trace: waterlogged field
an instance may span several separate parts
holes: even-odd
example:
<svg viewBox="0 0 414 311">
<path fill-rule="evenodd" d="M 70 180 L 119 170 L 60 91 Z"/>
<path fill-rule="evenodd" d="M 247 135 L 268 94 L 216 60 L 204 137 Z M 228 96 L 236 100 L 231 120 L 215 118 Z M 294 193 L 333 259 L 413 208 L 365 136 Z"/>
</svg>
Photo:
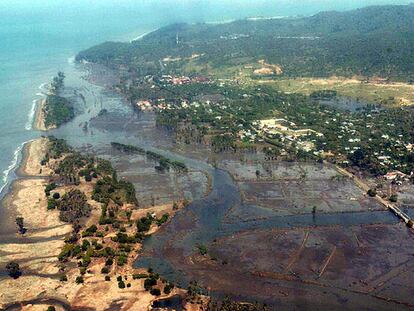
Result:
<svg viewBox="0 0 414 311">
<path fill-rule="evenodd" d="M 413 243 L 412 232 L 374 200 L 366 196 L 351 180 L 340 175 L 333 167 L 320 164 L 302 163 L 267 162 L 259 161 L 248 163 L 227 157 L 217 165 L 231 174 L 231 178 L 223 172 L 212 172 L 214 183 L 213 192 L 204 200 L 194 202 L 185 210 L 175 216 L 171 223 L 144 244 L 143 256 L 138 259 L 137 265 L 150 265 L 163 275 L 184 285 L 194 279 L 217 297 L 229 295 L 236 299 L 264 302 L 277 310 L 290 310 L 305 307 L 309 310 L 391 310 L 397 308 L 403 310 L 413 307 L 409 299 L 414 292 L 414 288 L 408 276 L 414 272 L 414 266 L 411 262 Z"/>
<path fill-rule="evenodd" d="M 164 204 L 181 200 L 185 198 L 192 201 L 192 200 L 203 197 L 207 191 L 207 184 L 208 180 L 206 175 L 201 171 L 193 170 L 185 174 L 181 174 L 171 170 L 161 173 L 156 171 L 154 167 L 156 164 L 153 160 L 149 160 L 144 156 L 126 156 L 120 153 L 112 155 L 112 160 L 114 164 L 120 171 L 119 177 L 124 178 L 133 183 L 137 192 L 137 198 L 140 205 L 145 206 Z"/>
<path fill-rule="evenodd" d="M 352 180 L 339 174 L 334 168 L 329 166 L 303 163 L 272 162 L 257 164 L 241 163 L 237 161 L 225 161 L 223 165 L 234 177 L 239 187 L 244 204 L 250 205 L 250 209 L 242 209 L 228 215 L 229 219 L 233 217 L 246 221 L 257 218 L 287 215 L 296 215 L 313 213 L 315 217 L 322 213 L 357 212 L 377 210 L 383 210 L 382 206 L 374 200 L 367 197 L 364 192 L 355 185 Z"/>
</svg>

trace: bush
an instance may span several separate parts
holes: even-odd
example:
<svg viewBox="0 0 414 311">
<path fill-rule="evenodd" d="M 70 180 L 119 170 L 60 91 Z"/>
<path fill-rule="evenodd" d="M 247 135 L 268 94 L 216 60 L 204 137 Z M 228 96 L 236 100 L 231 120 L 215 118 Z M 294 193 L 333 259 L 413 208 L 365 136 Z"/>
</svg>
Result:
<svg viewBox="0 0 414 311">
<path fill-rule="evenodd" d="M 121 254 L 118 258 L 118 263 L 117 261 L 118 266 L 122 266 L 127 263 L 127 257 L 123 254 Z"/>
<path fill-rule="evenodd" d="M 171 293 L 171 291 L 174 287 L 174 285 L 170 283 L 168 283 L 164 288 L 164 293 L 167 294 L 167 295 Z"/>
<path fill-rule="evenodd" d="M 82 251 L 80 246 L 78 245 L 77 245 L 73 248 L 71 256 L 72 255 L 74 257 L 80 254 L 81 252 Z"/>
<path fill-rule="evenodd" d="M 152 288 L 150 291 L 151 294 L 155 296 L 157 296 L 161 295 L 161 291 L 157 288 Z"/>
<path fill-rule="evenodd" d="M 134 280 L 139 279 L 148 278 L 148 275 L 146 274 L 133 274 L 133 278 Z"/>
<path fill-rule="evenodd" d="M 131 287 L 131 283 L 128 283 L 127 286 L 127 288 L 130 288 Z"/>
<path fill-rule="evenodd" d="M 157 280 L 153 277 L 149 277 L 151 278 L 147 278 L 144 282 L 144 287 L 146 291 L 150 290 L 153 286 L 157 284 Z"/>
<path fill-rule="evenodd" d="M 90 175 L 86 175 L 85 178 L 86 183 L 87 182 L 91 182 L 92 180 L 92 176 Z"/>
<path fill-rule="evenodd" d="M 106 275 L 105 277 L 105 281 L 110 281 L 111 280 L 110 276 Z"/>
<path fill-rule="evenodd" d="M 82 237 L 84 237 L 93 236 L 96 231 L 97 231 L 97 226 L 95 225 L 93 225 L 88 228 L 82 233 Z"/>
<path fill-rule="evenodd" d="M 137 221 L 136 225 L 137 225 L 138 232 L 145 232 L 149 230 L 151 226 L 153 219 L 151 215 L 147 215 L 147 217 L 143 217 Z"/>
<path fill-rule="evenodd" d="M 50 192 L 58 187 L 57 186 L 55 183 L 51 183 L 51 184 L 46 185 L 45 189 L 45 193 L 47 196 L 50 195 Z"/>
<path fill-rule="evenodd" d="M 68 280 L 68 279 L 66 275 L 61 275 L 60 277 L 60 281 L 63 282 L 69 281 Z"/>
<path fill-rule="evenodd" d="M 106 274 L 109 273 L 109 268 L 105 266 L 105 267 L 102 268 L 101 271 L 102 274 Z"/>
<path fill-rule="evenodd" d="M 20 272 L 20 267 L 18 263 L 14 262 L 11 262 L 6 265 L 6 268 L 8 272 L 9 276 L 15 279 L 19 278 L 22 274 L 21 270 Z"/>
<path fill-rule="evenodd" d="M 367 192 L 367 193 L 370 197 L 374 197 L 378 194 L 377 193 L 375 189 L 369 189 Z"/>
<path fill-rule="evenodd" d="M 398 198 L 399 197 L 395 194 L 392 194 L 389 199 L 391 202 L 397 202 Z"/>
<path fill-rule="evenodd" d="M 123 282 L 122 280 L 118 282 L 118 286 L 120 289 L 124 289 L 125 287 L 125 285 L 124 280 Z"/>
<path fill-rule="evenodd" d="M 84 280 L 82 276 L 77 276 L 75 281 L 77 285 L 78 284 L 83 284 L 84 282 Z"/>
<path fill-rule="evenodd" d="M 53 306 L 49 306 L 47 309 L 47 311 L 56 311 L 56 308 Z"/>
<path fill-rule="evenodd" d="M 109 259 L 106 259 L 105 265 L 107 266 L 111 266 L 113 263 L 113 259 L 111 258 L 107 258 Z"/>
<path fill-rule="evenodd" d="M 47 209 L 50 210 L 55 209 L 57 205 L 57 201 L 53 198 L 49 198 L 48 201 Z"/>
<path fill-rule="evenodd" d="M 165 213 L 161 218 L 157 220 L 157 225 L 160 226 L 164 223 L 169 219 L 169 214 L 167 213 Z"/>
<path fill-rule="evenodd" d="M 208 251 L 206 246 L 204 245 L 199 245 L 198 248 L 200 255 L 204 255 L 202 256 L 206 255 Z"/>
<path fill-rule="evenodd" d="M 86 250 L 90 247 L 90 243 L 89 241 L 85 239 L 85 240 L 82 241 L 82 251 L 88 251 Z"/>
<path fill-rule="evenodd" d="M 57 192 L 53 193 L 53 197 L 52 195 L 53 199 L 58 200 L 60 198 L 60 194 Z"/>
<path fill-rule="evenodd" d="M 66 259 L 72 255 L 72 251 L 73 251 L 75 247 L 74 244 L 65 244 L 62 250 L 58 256 L 58 258 L 61 262 L 62 261 Z"/>
</svg>

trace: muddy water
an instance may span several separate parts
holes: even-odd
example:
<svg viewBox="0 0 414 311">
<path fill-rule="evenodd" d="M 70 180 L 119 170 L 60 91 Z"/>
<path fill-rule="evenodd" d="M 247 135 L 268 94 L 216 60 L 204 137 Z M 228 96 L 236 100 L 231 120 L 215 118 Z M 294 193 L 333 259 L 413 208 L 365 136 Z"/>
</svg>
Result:
<svg viewBox="0 0 414 311">
<path fill-rule="evenodd" d="M 340 96 L 337 96 L 336 98 L 330 99 L 319 100 L 318 103 L 322 105 L 330 107 L 341 110 L 346 110 L 351 112 L 355 112 L 360 111 L 367 107 L 373 104 L 364 101 L 358 100 L 352 98 Z"/>
<path fill-rule="evenodd" d="M 171 222 L 145 241 L 142 254 L 136 263 L 137 267 L 152 267 L 164 277 L 185 287 L 190 280 L 198 280 L 203 286 L 212 288 L 212 294 L 216 296 L 228 295 L 245 299 L 261 300 L 273 305 L 279 305 L 279 298 L 275 298 L 273 292 L 281 286 L 292 287 L 292 284 L 254 275 L 242 268 L 222 264 L 214 265 L 197 262 L 196 251 L 198 245 L 206 245 L 210 248 L 218 247 L 217 253 L 220 257 L 220 246 L 212 246 L 217 241 L 236 236 L 241 232 L 256 232 L 260 230 L 287 229 L 338 225 L 344 227 L 377 223 L 382 224 L 393 224 L 399 221 L 389 213 L 384 211 L 311 215 L 275 216 L 247 222 L 228 221 L 226 216 L 234 211 L 253 210 L 257 209 L 260 216 L 260 209 L 253 205 L 243 205 L 238 187 L 226 171 L 215 169 L 206 163 L 208 157 L 202 147 L 189 153 L 173 144 L 170 133 L 156 128 L 154 114 L 138 114 L 118 97 L 82 80 L 81 86 L 76 86 L 85 100 L 79 103 L 81 114 L 72 122 L 53 132 L 56 136 L 67 139 L 69 143 L 83 150 L 111 160 L 121 176 L 126 178 L 135 184 L 139 201 L 148 204 L 149 197 L 158 197 L 157 203 L 177 199 L 180 194 L 175 193 L 174 185 L 168 183 L 173 177 L 153 172 L 153 164 L 141 156 L 120 154 L 110 148 L 109 143 L 113 141 L 139 146 L 185 162 L 192 171 L 207 173 L 211 176 L 212 192 L 206 197 L 201 196 L 203 191 L 187 191 L 186 196 L 193 201 L 188 208 L 178 213 Z M 336 306 L 337 295 L 352 301 L 351 307 L 358 306 L 359 295 L 351 295 L 332 290 L 328 298 L 319 297 Z M 307 304 L 307 294 L 297 293 L 295 299 L 300 305 Z M 247 283 L 253 282 L 256 286 L 241 288 L 239 284 L 240 273 L 243 273 L 243 281 Z M 202 187 L 201 175 L 187 182 Z M 381 309 L 383 305 L 375 300 L 369 304 Z M 305 290 L 320 292 L 321 288 L 310 288 Z M 227 258 L 238 257 L 237 250 Z M 229 286 L 216 286 L 222 282 L 230 284 Z M 106 109 L 108 113 L 98 114 L 102 109 Z M 271 257 L 262 260 L 273 261 Z M 141 182 L 144 174 L 146 182 Z M 293 301 L 288 300 L 289 307 Z M 307 285 L 301 284 L 305 289 Z"/>
<path fill-rule="evenodd" d="M 394 224 L 399 221 L 389 213 L 382 211 L 347 213 L 264 217 L 260 220 L 227 222 L 226 216 L 235 210 L 258 209 L 253 205 L 242 205 L 239 188 L 228 173 L 223 170 L 215 169 L 206 163 L 208 156 L 203 148 L 193 150 L 190 156 L 173 144 L 170 133 L 156 128 L 154 114 L 140 114 L 134 111 L 122 99 L 98 86 L 92 85 L 80 77 L 86 73 L 79 70 L 79 76 L 71 78 L 71 90 L 79 94 L 76 106 L 78 115 L 73 121 L 49 133 L 64 139 L 80 150 L 92 153 L 111 160 L 120 175 L 135 184 L 140 203 L 148 204 L 150 197 L 156 197 L 159 203 L 185 196 L 193 201 L 186 209 L 181 211 L 163 228 L 145 241 L 142 254 L 136 263 L 137 267 L 152 267 L 165 278 L 184 287 L 192 280 L 198 280 L 203 286 L 212 288 L 212 294 L 217 296 L 228 295 L 239 298 L 264 301 L 274 305 L 280 304 L 280 297 L 273 292 L 281 287 L 295 288 L 295 283 L 258 276 L 247 272 L 243 268 L 226 265 L 224 261 L 217 263 L 206 262 L 197 257 L 197 246 L 205 244 L 209 247 L 218 241 L 228 238 L 233 238 L 242 232 L 264 230 L 301 228 L 338 225 L 345 228 L 350 226 L 372 224 Z M 181 177 L 156 173 L 151 162 L 139 156 L 117 153 L 109 146 L 112 141 L 134 145 L 157 152 L 174 159 L 184 161 L 195 175 L 185 180 L 182 191 L 174 193 L 177 183 L 171 181 Z M 304 292 L 295 292 L 287 301 L 287 306 L 292 306 L 292 296 L 295 302 L 302 306 L 308 303 L 309 293 L 315 293 L 320 300 L 309 309 L 319 308 L 327 302 L 326 306 L 337 306 L 337 296 L 344 297 L 350 301 L 346 308 L 359 306 L 360 295 L 330 288 L 327 299 L 323 297 L 321 288 L 300 284 Z M 207 197 L 203 196 L 205 185 L 203 174 L 211 175 L 212 191 Z M 370 304 L 379 310 L 389 307 L 388 303 L 380 303 L 374 299 Z M 238 257 L 237 250 L 229 257 Z M 272 257 L 267 257 L 262 260 L 271 261 Z M 255 286 L 242 286 L 242 282 L 246 285 L 251 283 Z M 141 178 L 144 173 L 146 178 L 144 183 Z M 100 113 L 104 109 L 108 112 Z"/>
</svg>

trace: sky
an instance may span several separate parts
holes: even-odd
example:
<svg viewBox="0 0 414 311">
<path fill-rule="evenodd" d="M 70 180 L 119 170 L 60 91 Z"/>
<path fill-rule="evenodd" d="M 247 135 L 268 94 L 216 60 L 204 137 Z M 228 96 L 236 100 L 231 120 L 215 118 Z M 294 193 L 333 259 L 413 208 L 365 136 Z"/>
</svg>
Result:
<svg viewBox="0 0 414 311">
<path fill-rule="evenodd" d="M 172 14 L 190 8 L 201 10 L 213 10 L 217 8 L 224 10 L 244 12 L 250 10 L 253 12 L 257 10 L 263 11 L 263 8 L 268 8 L 270 12 L 278 12 L 282 15 L 305 14 L 312 14 L 322 10 L 344 10 L 371 5 L 382 4 L 407 4 L 414 1 L 414 0 L 0 0 L 0 10 L 12 12 L 18 10 L 40 10 L 53 9 L 57 10 L 64 9 L 80 10 L 84 9 L 93 10 L 112 8 L 117 10 L 122 9 L 138 10 L 142 7 L 157 9 L 171 9 Z"/>
</svg>

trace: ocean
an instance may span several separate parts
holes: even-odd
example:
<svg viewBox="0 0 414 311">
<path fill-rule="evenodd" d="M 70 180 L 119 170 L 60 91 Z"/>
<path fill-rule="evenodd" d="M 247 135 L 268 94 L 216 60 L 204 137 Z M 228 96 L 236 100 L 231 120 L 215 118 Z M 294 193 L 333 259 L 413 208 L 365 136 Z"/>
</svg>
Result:
<svg viewBox="0 0 414 311">
<path fill-rule="evenodd" d="M 43 96 L 45 86 L 58 71 L 64 71 L 71 82 L 81 77 L 73 64 L 76 53 L 95 44 L 110 40 L 128 41 L 159 27 L 176 22 L 222 22 L 247 17 L 257 16 L 266 17 L 311 14 L 323 9 L 332 9 L 336 1 L 304 1 L 298 2 L 258 0 L 254 1 L 222 1 L 202 0 L 198 1 L 184 0 L 144 0 L 140 1 L 124 0 L 104 0 L 100 1 L 88 0 L 40 0 L 36 1 L 18 0 L 0 0 L 0 7 L 0 192 L 0 197 L 7 191 L 7 186 L 15 176 L 14 171 L 20 160 L 22 147 L 24 143 L 42 134 L 33 130 L 32 125 L 37 101 Z M 339 9 L 346 9 L 373 3 L 369 1 L 343 1 Z"/>
</svg>

